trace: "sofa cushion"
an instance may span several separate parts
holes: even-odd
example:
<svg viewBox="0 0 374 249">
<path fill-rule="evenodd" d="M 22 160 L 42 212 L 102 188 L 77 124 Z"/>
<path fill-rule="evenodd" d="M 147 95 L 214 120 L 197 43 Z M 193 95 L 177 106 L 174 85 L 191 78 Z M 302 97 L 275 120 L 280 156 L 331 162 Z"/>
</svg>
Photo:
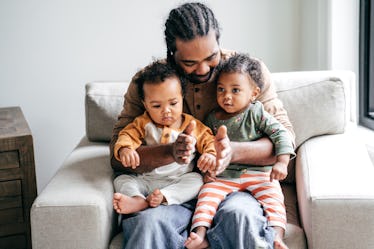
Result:
<svg viewBox="0 0 374 249">
<path fill-rule="evenodd" d="M 282 101 L 287 112 L 294 129 L 296 137 L 296 147 L 297 147 L 311 137 L 327 134 L 335 134 L 344 132 L 346 124 L 346 101 L 343 82 L 337 78 L 331 78 L 323 81 L 310 82 L 303 84 L 298 84 L 296 83 L 290 84 L 283 82 L 276 82 L 278 96 Z"/>
<path fill-rule="evenodd" d="M 348 104 L 346 102 L 349 89 L 339 78 L 320 75 L 320 77 L 315 79 L 307 77 L 300 77 L 297 73 L 292 76 L 289 74 L 282 73 L 274 75 L 274 82 L 277 88 L 277 92 L 278 96 L 282 101 L 287 112 L 294 129 L 296 138 L 296 149 L 309 138 L 321 135 L 342 133 L 344 131 L 346 124 L 349 119 L 350 113 L 346 112 Z M 286 178 L 283 182 L 291 183 L 295 183 L 295 160 L 292 160 L 288 167 L 288 174 Z"/>
<path fill-rule="evenodd" d="M 86 84 L 85 108 L 86 122 L 86 134 L 89 140 L 95 142 L 103 141 L 106 142 L 110 141 L 113 127 L 118 115 L 122 109 L 124 100 L 124 94 L 128 88 L 128 83 L 120 82 L 95 82 Z"/>
<path fill-rule="evenodd" d="M 346 95 L 343 82 L 339 79 L 335 77 L 327 77 L 323 80 L 317 81 L 304 81 L 296 79 L 286 79 L 283 77 L 275 77 L 274 82 L 276 86 L 278 95 L 282 101 L 295 130 L 297 147 L 309 138 L 320 135 L 342 133 L 345 128 L 348 114 L 347 111 Z M 113 127 L 123 106 L 124 94 L 128 87 L 128 83 L 122 82 L 96 82 L 86 84 L 86 134 L 90 141 L 110 141 Z"/>
</svg>

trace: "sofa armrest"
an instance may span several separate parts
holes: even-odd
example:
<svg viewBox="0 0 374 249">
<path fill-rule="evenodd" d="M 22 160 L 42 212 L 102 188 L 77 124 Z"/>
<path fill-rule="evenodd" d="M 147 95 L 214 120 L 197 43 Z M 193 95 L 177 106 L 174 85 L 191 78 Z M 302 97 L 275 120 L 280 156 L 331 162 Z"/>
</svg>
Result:
<svg viewBox="0 0 374 249">
<path fill-rule="evenodd" d="M 374 248 L 374 238 L 372 234 L 374 227 L 374 168 L 367 153 L 365 145 L 355 138 L 354 132 L 349 131 L 343 134 L 322 136 L 310 139 L 300 146 L 296 163 L 296 182 L 301 221 L 306 234 L 309 248 L 337 248 L 342 249 L 347 248 Z"/>
<path fill-rule="evenodd" d="M 80 143 L 68 157 L 60 169 L 33 203 L 31 212 L 32 246 L 34 249 L 43 248 L 75 248 L 79 249 L 86 248 L 107 248 L 115 225 L 115 216 L 112 205 L 113 187 L 113 182 L 112 170 L 109 164 L 109 148 L 107 143 L 96 143 L 88 142 L 87 138 L 83 138 Z"/>
</svg>

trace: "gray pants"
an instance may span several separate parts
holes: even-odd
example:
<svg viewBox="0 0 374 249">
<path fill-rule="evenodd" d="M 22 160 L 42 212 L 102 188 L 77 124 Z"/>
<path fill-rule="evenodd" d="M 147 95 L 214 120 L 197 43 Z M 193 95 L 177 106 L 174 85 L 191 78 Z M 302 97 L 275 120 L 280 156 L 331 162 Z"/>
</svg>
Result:
<svg viewBox="0 0 374 249">
<path fill-rule="evenodd" d="M 168 205 L 175 204 L 180 204 L 188 201 L 196 197 L 200 189 L 203 184 L 202 176 L 198 173 L 194 172 L 190 172 L 182 175 L 178 177 L 168 178 L 170 177 L 157 178 L 141 175 L 128 175 L 124 174 L 119 176 L 115 178 L 114 183 L 115 191 L 123 194 L 129 196 L 139 196 L 145 198 L 156 189 L 160 189 L 161 192 L 164 196 L 167 201 Z"/>
</svg>

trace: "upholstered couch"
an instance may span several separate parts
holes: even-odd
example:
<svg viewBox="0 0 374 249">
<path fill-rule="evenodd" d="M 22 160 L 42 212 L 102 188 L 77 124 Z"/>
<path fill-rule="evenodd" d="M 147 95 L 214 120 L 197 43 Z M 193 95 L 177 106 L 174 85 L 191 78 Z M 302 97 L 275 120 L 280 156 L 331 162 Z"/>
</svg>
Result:
<svg viewBox="0 0 374 249">
<path fill-rule="evenodd" d="M 316 71 L 306 72 L 273 73 L 272 77 L 277 87 L 278 94 L 288 112 L 296 134 L 297 157 L 289 167 L 289 175 L 282 185 L 285 194 L 288 219 L 288 224 L 285 240 L 290 249 L 331 249 L 374 248 L 374 188 L 374 169 L 364 145 L 357 139 L 355 123 L 356 117 L 356 87 L 354 74 L 346 71 Z M 109 151 L 108 146 L 113 124 L 122 106 L 124 93 L 127 88 L 127 83 L 99 82 L 87 84 L 85 100 L 86 110 L 86 134 L 64 162 L 56 174 L 38 196 L 31 209 L 32 245 L 34 249 L 59 248 L 81 249 L 108 248 L 114 249 L 121 248 L 122 235 L 118 227 L 118 217 L 112 209 L 113 176 L 108 157 Z"/>
</svg>

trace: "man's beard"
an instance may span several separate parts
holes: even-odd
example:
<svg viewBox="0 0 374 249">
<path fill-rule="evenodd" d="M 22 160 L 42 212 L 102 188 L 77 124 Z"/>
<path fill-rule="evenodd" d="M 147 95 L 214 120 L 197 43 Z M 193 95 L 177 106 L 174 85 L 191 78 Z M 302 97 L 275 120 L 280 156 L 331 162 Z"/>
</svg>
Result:
<svg viewBox="0 0 374 249">
<path fill-rule="evenodd" d="M 179 74 L 189 81 L 195 84 L 205 83 L 212 80 L 211 79 L 215 76 L 216 67 L 210 67 L 210 71 L 205 75 L 201 76 L 196 75 L 195 73 L 187 74 L 184 71 L 179 65 L 177 65 L 177 69 Z"/>
</svg>

